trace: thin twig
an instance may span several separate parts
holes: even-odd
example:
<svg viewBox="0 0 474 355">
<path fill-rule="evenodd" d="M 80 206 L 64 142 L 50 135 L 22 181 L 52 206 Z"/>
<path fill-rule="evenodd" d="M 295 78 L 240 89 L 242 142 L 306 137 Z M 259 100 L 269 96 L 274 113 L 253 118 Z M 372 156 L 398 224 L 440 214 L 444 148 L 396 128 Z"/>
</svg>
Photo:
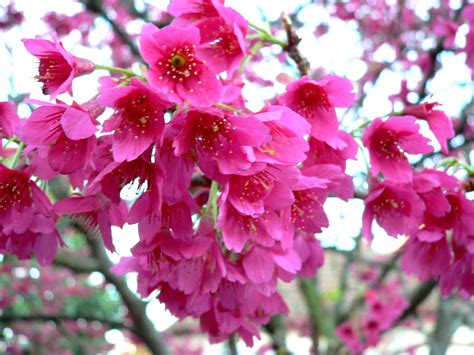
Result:
<svg viewBox="0 0 474 355">
<path fill-rule="evenodd" d="M 141 56 L 137 45 L 120 24 L 119 24 L 109 16 L 103 6 L 102 0 L 80 0 L 85 5 L 86 9 L 98 16 L 102 17 L 105 21 L 109 23 L 116 35 L 118 35 L 124 44 L 128 46 L 132 52 L 140 62 L 144 63 L 143 59 Z"/>
<path fill-rule="evenodd" d="M 298 45 L 301 40 L 301 38 L 297 35 L 295 30 L 289 17 L 285 15 L 282 19 L 285 31 L 286 31 L 288 42 L 287 46 L 283 48 L 289 55 L 296 64 L 299 72 L 302 77 L 309 74 L 310 65 L 308 60 L 302 56 L 298 48 Z"/>
<path fill-rule="evenodd" d="M 10 314 L 4 314 L 0 316 L 0 323 L 12 323 L 16 322 L 39 321 L 44 322 L 51 321 L 57 324 L 67 321 L 75 322 L 80 319 L 81 319 L 87 322 L 98 322 L 111 329 L 116 329 L 127 330 L 132 332 L 139 336 L 140 335 L 135 328 L 124 323 L 97 317 L 93 317 L 85 315 L 79 314 L 32 314 L 28 315 Z"/>
</svg>

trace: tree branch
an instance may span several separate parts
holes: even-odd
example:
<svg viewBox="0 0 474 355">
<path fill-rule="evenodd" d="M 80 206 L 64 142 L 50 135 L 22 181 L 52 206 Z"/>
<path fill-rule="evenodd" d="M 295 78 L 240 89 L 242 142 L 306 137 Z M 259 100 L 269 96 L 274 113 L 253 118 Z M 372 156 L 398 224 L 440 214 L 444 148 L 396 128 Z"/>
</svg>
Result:
<svg viewBox="0 0 474 355">
<path fill-rule="evenodd" d="M 381 271 L 377 279 L 368 285 L 368 288 L 376 287 L 382 283 L 391 271 L 397 264 L 401 254 L 397 252 L 394 256 L 385 263 L 383 265 L 381 268 Z M 336 318 L 336 325 L 340 324 L 347 320 L 354 311 L 359 307 L 364 304 L 364 295 L 362 294 L 353 301 L 347 311 L 343 313 L 341 312 Z"/>
<path fill-rule="evenodd" d="M 39 321 L 44 322 L 51 321 L 57 324 L 67 321 L 76 321 L 80 319 L 84 320 L 87 322 L 98 322 L 111 329 L 116 329 L 127 330 L 132 332 L 139 336 L 141 335 L 138 332 L 134 327 L 127 325 L 122 322 L 118 322 L 102 318 L 87 316 L 79 314 L 74 315 L 62 314 L 36 314 L 24 315 L 8 314 L 4 314 L 0 316 L 0 323 L 12 323 L 16 322 Z"/>
<path fill-rule="evenodd" d="M 158 355 L 170 353 L 161 334 L 155 328 L 153 324 L 146 314 L 146 304 L 129 289 L 125 278 L 115 274 L 111 270 L 112 264 L 106 253 L 106 251 L 101 238 L 92 238 L 88 237 L 86 239 L 98 264 L 98 268 L 108 282 L 114 285 L 120 295 L 130 314 L 134 322 L 134 325 L 140 337 L 144 342 L 152 353 Z M 87 235 L 80 225 L 77 228 Z"/>
<path fill-rule="evenodd" d="M 286 332 L 283 315 L 279 314 L 274 316 L 270 319 L 269 323 L 265 325 L 265 329 L 268 333 L 272 339 L 272 345 L 273 349 L 277 355 L 285 355 L 290 354 L 286 344 Z"/>
<path fill-rule="evenodd" d="M 107 13 L 103 6 L 102 0 L 80 0 L 85 6 L 87 10 L 103 18 L 107 22 L 108 22 L 117 36 L 119 36 L 123 43 L 129 47 L 131 51 L 136 57 L 140 62 L 144 63 L 143 58 L 142 58 L 137 45 L 123 28 L 120 24 L 113 20 Z"/>
<path fill-rule="evenodd" d="M 445 355 L 451 342 L 452 336 L 456 330 L 462 323 L 462 316 L 457 312 L 453 312 L 453 298 L 451 298 L 444 300 L 440 297 L 438 308 L 436 326 L 431 336 L 430 343 L 430 355 Z"/>
<path fill-rule="evenodd" d="M 56 256 L 54 260 L 54 265 L 66 268 L 76 273 L 91 273 L 99 270 L 97 263 L 93 260 L 89 258 L 84 258 L 78 257 L 66 252 L 60 251 Z"/>
<path fill-rule="evenodd" d="M 413 292 L 409 298 L 409 306 L 403 313 L 396 322 L 395 325 L 397 325 L 410 316 L 416 313 L 418 306 L 422 304 L 435 288 L 437 284 L 435 280 L 430 280 L 418 286 Z"/>
<path fill-rule="evenodd" d="M 319 354 L 319 339 L 321 335 L 326 336 L 328 343 L 332 343 L 334 334 L 334 326 L 333 321 L 327 314 L 326 310 L 323 308 L 320 295 L 316 288 L 316 278 L 311 278 L 309 279 L 299 279 L 299 286 L 304 298 L 308 311 L 312 329 L 311 336 L 313 344 L 313 354 Z"/>
<path fill-rule="evenodd" d="M 285 15 L 282 19 L 285 31 L 287 35 L 288 41 L 288 45 L 283 49 L 288 53 L 290 57 L 296 64 L 299 72 L 302 77 L 309 74 L 310 65 L 307 59 L 302 56 L 298 48 L 298 45 L 301 40 L 297 34 L 293 26 L 290 18 Z"/>
</svg>

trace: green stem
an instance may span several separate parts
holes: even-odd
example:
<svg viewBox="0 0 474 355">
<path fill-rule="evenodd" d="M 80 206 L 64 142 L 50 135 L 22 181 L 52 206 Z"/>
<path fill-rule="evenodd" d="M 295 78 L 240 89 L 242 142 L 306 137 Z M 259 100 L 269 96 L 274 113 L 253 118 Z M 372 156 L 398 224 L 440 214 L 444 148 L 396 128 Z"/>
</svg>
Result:
<svg viewBox="0 0 474 355">
<path fill-rule="evenodd" d="M 303 279 L 299 278 L 299 287 L 303 295 L 308 311 L 312 329 L 312 333 L 311 337 L 313 342 L 314 349 L 317 354 L 319 339 L 322 336 L 326 338 L 327 342 L 331 345 L 335 342 L 334 335 L 334 330 L 335 326 L 332 318 L 328 315 L 327 311 L 322 304 L 321 296 L 316 287 L 316 280 L 312 278 L 310 279 Z"/>
<path fill-rule="evenodd" d="M 217 222 L 217 218 L 218 212 L 217 204 L 218 192 L 219 186 L 217 182 L 213 180 L 209 191 L 209 195 L 206 207 L 203 212 L 202 215 L 203 217 L 210 214 L 212 217 L 214 224 Z"/>
<path fill-rule="evenodd" d="M 22 151 L 23 151 L 24 147 L 25 147 L 25 143 L 24 142 L 20 142 L 16 152 L 13 158 L 11 163 L 11 167 L 12 169 L 16 166 Z"/>
<path fill-rule="evenodd" d="M 251 23 L 249 23 L 249 26 L 257 31 L 264 42 L 276 44 L 280 45 L 282 48 L 286 48 L 288 45 L 287 43 L 277 38 L 271 34 L 271 33 L 264 29 L 258 26 Z"/>
<path fill-rule="evenodd" d="M 222 103 L 217 103 L 213 105 L 215 106 L 214 107 L 220 108 L 226 110 L 233 112 L 237 112 L 239 110 L 229 105 Z"/>
<path fill-rule="evenodd" d="M 351 133 L 349 134 L 353 135 L 358 132 L 363 130 L 365 128 L 370 125 L 371 121 L 366 121 L 364 122 L 363 122 L 349 132 Z"/>
<path fill-rule="evenodd" d="M 214 223 L 214 225 L 217 221 L 218 210 L 217 205 L 218 192 L 219 186 L 217 182 L 216 181 L 212 181 L 210 192 L 210 198 L 211 206 L 212 216 Z"/>
<path fill-rule="evenodd" d="M 357 145 L 361 152 L 361 154 L 363 158 L 367 173 L 368 175 L 370 172 L 370 165 L 368 160 L 365 154 L 364 150 L 364 146 L 357 140 L 356 141 Z"/>
<path fill-rule="evenodd" d="M 474 168 L 469 165 L 465 163 L 460 161 L 457 159 L 453 157 L 444 158 L 441 162 L 436 165 L 438 168 L 443 167 L 447 168 L 454 167 L 460 167 L 464 169 L 465 169 L 469 176 L 473 176 L 474 174 Z"/>
<path fill-rule="evenodd" d="M 106 70 L 110 72 L 114 72 L 124 74 L 128 76 L 137 77 L 143 79 L 144 79 L 141 75 L 137 74 L 130 70 L 126 69 L 108 66 L 102 65 L 95 65 L 96 69 L 102 70 Z"/>
</svg>

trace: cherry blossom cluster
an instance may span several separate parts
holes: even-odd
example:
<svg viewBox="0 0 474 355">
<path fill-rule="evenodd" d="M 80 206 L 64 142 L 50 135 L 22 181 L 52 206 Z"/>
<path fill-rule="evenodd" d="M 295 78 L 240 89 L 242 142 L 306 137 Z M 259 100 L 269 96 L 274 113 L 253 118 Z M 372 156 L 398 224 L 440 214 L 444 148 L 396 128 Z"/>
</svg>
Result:
<svg viewBox="0 0 474 355">
<path fill-rule="evenodd" d="M 400 293 L 401 287 L 399 280 L 395 280 L 385 284 L 380 285 L 376 288 L 366 290 L 364 296 L 364 301 L 365 307 L 356 318 L 343 323 L 337 327 L 336 334 L 344 343 L 350 354 L 360 354 L 369 347 L 375 346 L 380 342 L 381 334 L 392 326 L 398 319 L 408 305 L 408 300 Z"/>
<path fill-rule="evenodd" d="M 259 332 L 259 326 L 268 322 L 272 315 L 288 311 L 276 289 L 278 280 L 289 282 L 297 276 L 310 277 L 323 262 L 323 251 L 314 235 L 329 224 L 322 205 L 330 194 L 346 199 L 353 195 L 352 179 L 344 173 L 346 160 L 355 158 L 357 147 L 351 135 L 340 130 L 335 107 L 349 107 L 354 100 L 351 82 L 336 76 L 329 76 L 317 81 L 304 77 L 288 85 L 286 92 L 258 112 L 246 110 L 241 93 L 242 62 L 249 53 L 246 37 L 248 24 L 237 12 L 217 2 L 173 1 L 168 10 L 177 19 L 161 30 L 150 24 L 144 26 L 140 38 L 140 52 L 149 67 L 145 78 L 137 74 L 101 78 L 98 97 L 83 104 L 68 104 L 55 98 L 62 93 L 72 94 L 72 79 L 99 69 L 90 61 L 72 56 L 58 40 L 24 39 L 26 49 L 39 59 L 38 79 L 43 85 L 43 92 L 51 98 L 50 102 L 28 101 L 37 108 L 27 119 L 19 119 L 11 105 L 6 104 L 3 127 L 7 137 L 18 137 L 25 146 L 22 164 L 12 164 L 12 170 L 2 165 L 2 250 L 24 259 L 34 254 L 42 264 L 51 263 L 62 240 L 55 226 L 60 215 L 67 215 L 99 231 L 107 248 L 115 251 L 110 226 L 122 226 L 125 222 L 138 225 L 140 241 L 132 250 L 133 256 L 125 259 L 115 268 L 119 272 L 138 272 L 138 290 L 144 297 L 159 289 L 158 297 L 177 317 L 195 316 L 214 341 L 220 341 L 237 332 L 250 346 Z M 73 196 L 52 204 L 31 177 L 46 181 L 60 174 L 67 176 L 75 191 Z M 121 189 L 135 183 L 141 195 L 130 205 L 120 198 Z M 104 108 L 109 108 L 114 112 L 104 120 Z"/>
<path fill-rule="evenodd" d="M 472 221 L 474 217 L 474 201 L 467 199 L 461 181 L 443 171 L 428 169 L 416 172 L 409 163 L 405 153 L 418 154 L 430 153 L 433 149 L 428 143 L 429 139 L 420 134 L 416 118 L 428 121 L 428 125 L 440 144 L 442 151 L 447 152 L 447 139 L 454 136 L 451 120 L 442 111 L 434 109 L 435 103 L 428 103 L 406 108 L 405 113 L 417 116 L 395 116 L 383 121 L 379 118 L 373 121 L 363 135 L 363 143 L 369 149 L 372 178 L 370 182 L 370 191 L 366 197 L 362 233 L 366 238 L 372 239 L 371 227 L 373 219 L 391 236 L 403 235 L 410 238 L 403 248 L 402 268 L 405 272 L 416 274 L 422 281 L 430 278 L 439 279 L 442 295 L 447 296 L 455 289 L 467 299 L 474 294 L 474 225 Z M 380 180 L 378 176 L 381 172 L 385 180 Z"/>
</svg>

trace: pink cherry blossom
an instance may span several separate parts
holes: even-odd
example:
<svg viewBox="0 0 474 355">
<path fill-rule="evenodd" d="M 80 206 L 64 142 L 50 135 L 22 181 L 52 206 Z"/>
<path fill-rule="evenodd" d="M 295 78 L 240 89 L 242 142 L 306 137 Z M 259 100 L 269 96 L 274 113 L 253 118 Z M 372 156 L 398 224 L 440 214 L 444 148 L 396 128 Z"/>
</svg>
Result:
<svg viewBox="0 0 474 355">
<path fill-rule="evenodd" d="M 454 132 L 452 120 L 441 110 L 434 110 L 433 108 L 439 104 L 435 102 L 430 103 L 426 102 L 421 104 L 406 107 L 403 112 L 407 115 L 412 115 L 420 119 L 426 120 L 430 129 L 433 133 L 441 146 L 442 153 L 448 154 L 448 147 L 447 142 L 449 139 L 454 137 L 455 132 Z"/>
<path fill-rule="evenodd" d="M 346 79 L 331 75 L 317 81 L 310 80 L 307 76 L 288 84 L 286 93 L 279 97 L 279 101 L 300 114 L 310 122 L 311 126 L 311 136 L 322 141 L 326 141 L 334 137 L 338 131 L 338 119 L 336 114 L 335 107 L 350 107 L 354 101 L 355 96 L 352 92 L 352 84 Z"/>
<path fill-rule="evenodd" d="M 84 59 L 75 57 L 64 49 L 62 43 L 56 40 L 53 42 L 41 39 L 24 39 L 23 42 L 28 51 L 39 59 L 39 74 L 37 78 L 43 85 L 43 93 L 50 95 L 53 100 L 59 94 L 67 92 L 72 95 L 72 80 L 76 77 L 90 73 L 95 69 L 95 65 L 91 61 Z"/>
<path fill-rule="evenodd" d="M 98 99 L 99 103 L 105 106 L 114 108 L 115 112 L 112 117 L 104 123 L 104 132 L 113 132 L 113 138 L 112 149 L 114 160 L 118 162 L 135 160 L 139 156 L 154 143 L 159 143 L 163 135 L 164 129 L 164 109 L 170 106 L 161 96 L 152 90 L 150 86 L 143 84 L 139 79 L 133 78 L 128 86 L 116 87 L 110 87 L 107 82 L 107 85 L 99 89 L 100 95 Z"/>
<path fill-rule="evenodd" d="M 0 164 L 0 225 L 2 229 L 2 235 L 0 249 L 15 254 L 21 259 L 26 259 L 35 254 L 39 262 L 43 265 L 51 263 L 57 251 L 57 247 L 63 243 L 55 226 L 57 216 L 52 210 L 52 206 L 49 199 L 30 178 L 27 172 L 9 169 Z"/>
<path fill-rule="evenodd" d="M 39 156 L 46 157 L 52 169 L 59 173 L 66 174 L 70 174 L 84 168 L 91 157 L 92 151 L 96 142 L 95 133 L 97 129 L 96 125 L 98 124 L 95 118 L 81 106 L 75 103 L 69 106 L 59 101 L 55 104 L 33 101 L 31 102 L 43 105 L 34 111 L 28 119 L 23 125 L 21 135 L 27 144 L 29 150 L 38 149 Z"/>
<path fill-rule="evenodd" d="M 195 27 L 181 28 L 170 25 L 160 30 L 149 23 L 143 27 L 140 39 L 140 51 L 145 60 L 151 66 L 147 76 L 151 83 L 167 97 L 172 102 L 180 103 L 186 100 L 195 106 L 207 106 L 218 101 L 221 95 L 221 85 L 216 76 L 199 56 L 196 47 L 200 42 L 199 30 Z"/>
<path fill-rule="evenodd" d="M 171 123 L 178 133 L 174 139 L 173 145 L 175 149 L 175 154 L 179 156 L 188 153 L 193 153 L 201 170 L 210 178 L 219 179 L 221 174 L 239 174 L 245 171 L 249 171 L 256 161 L 255 148 L 260 146 L 270 138 L 268 128 L 255 117 L 230 115 L 220 109 L 194 109 L 178 112 Z"/>
<path fill-rule="evenodd" d="M 405 153 L 418 154 L 424 154 L 432 152 L 433 148 L 427 143 L 430 141 L 419 133 L 419 127 L 415 122 L 415 118 L 411 116 L 394 116 L 383 122 L 379 117 L 373 121 L 366 130 L 363 137 L 363 144 L 368 148 L 370 156 L 371 172 L 375 177 L 381 172 L 388 179 L 400 182 L 407 182 L 412 180 L 412 170 Z"/>
<path fill-rule="evenodd" d="M 0 134 L 5 137 L 10 138 L 17 132 L 18 127 L 20 123 L 18 114 L 17 114 L 15 105 L 10 102 L 0 102 Z"/>
<path fill-rule="evenodd" d="M 371 229 L 373 218 L 390 235 L 395 237 L 402 234 L 407 235 L 411 235 L 417 231 L 422 219 L 425 208 L 425 204 L 409 184 L 399 185 L 389 181 L 384 181 L 372 189 L 365 199 L 365 208 L 363 216 L 363 220 L 362 235 L 370 240 L 372 236 Z"/>
</svg>

